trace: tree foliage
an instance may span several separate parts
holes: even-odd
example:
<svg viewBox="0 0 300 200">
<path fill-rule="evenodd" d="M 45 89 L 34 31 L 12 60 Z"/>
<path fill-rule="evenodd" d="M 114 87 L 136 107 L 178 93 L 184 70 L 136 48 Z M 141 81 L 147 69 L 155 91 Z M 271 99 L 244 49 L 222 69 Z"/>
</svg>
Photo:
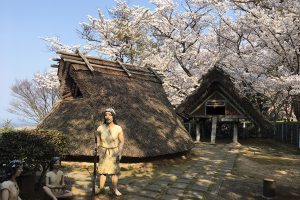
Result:
<svg viewBox="0 0 300 200">
<path fill-rule="evenodd" d="M 109 56 L 113 59 L 117 59 L 142 66 L 153 65 L 165 75 L 164 86 L 172 104 L 177 105 L 199 85 L 198 79 L 217 63 L 222 63 L 226 72 L 233 77 L 236 85 L 244 95 L 248 97 L 267 115 L 273 120 L 285 117 L 290 118 L 292 114 L 292 100 L 294 96 L 300 94 L 300 78 L 299 74 L 300 58 L 300 24 L 299 20 L 300 2 L 292 0 L 263 0 L 259 1 L 237 0 L 186 0 L 182 1 L 162 0 L 151 0 L 155 9 L 134 6 L 130 8 L 125 1 L 118 0 L 115 7 L 110 10 L 110 16 L 106 17 L 100 10 L 98 17 L 89 16 L 87 22 L 81 23 L 82 27 L 81 36 L 87 43 L 80 48 L 86 53 L 93 50 L 99 53 L 99 56 Z M 63 49 L 67 51 L 72 51 L 78 46 L 70 46 L 64 45 L 56 38 L 46 38 L 50 46 L 56 50 Z"/>
<path fill-rule="evenodd" d="M 14 129 L 13 124 L 12 126 L 11 120 L 6 119 L 5 121 L 4 119 L 4 121 L 1 128 L 0 129 L 0 134 L 4 132 L 10 131 Z"/>
<path fill-rule="evenodd" d="M 257 104 L 271 119 L 275 120 L 284 117 L 288 119 L 292 117 L 292 101 L 294 96 L 300 94 L 300 78 L 299 74 L 300 58 L 300 26 L 299 19 L 300 5 L 299 1 L 282 1 L 278 0 L 250 1 L 233 1 L 227 1 L 227 6 L 235 11 L 240 13 L 237 19 L 232 19 L 220 14 L 220 22 L 216 32 L 217 36 L 222 43 L 221 47 L 225 55 L 223 60 L 229 67 L 230 72 L 235 78 L 237 84 L 246 95 L 252 97 L 252 100 L 261 99 Z"/>
<path fill-rule="evenodd" d="M 58 87 L 59 85 L 57 76 L 55 71 L 54 70 L 41 74 L 36 73 L 34 79 L 30 80 L 24 79 L 26 80 L 17 80 L 11 88 L 13 99 L 11 103 L 10 102 L 9 112 L 16 114 L 23 117 L 27 120 L 37 122 L 39 122 L 48 114 L 56 100 L 58 99 L 59 94 Z"/>
<path fill-rule="evenodd" d="M 46 166 L 49 161 L 51 157 L 61 155 L 67 152 L 67 140 L 65 136 L 61 133 L 57 131 L 31 130 L 10 130 L 1 133 L 0 142 L 0 147 L 1 161 L 0 165 L 7 163 L 12 160 L 17 159 L 24 161 L 27 168 L 33 170 L 37 165 L 41 165 Z"/>
</svg>

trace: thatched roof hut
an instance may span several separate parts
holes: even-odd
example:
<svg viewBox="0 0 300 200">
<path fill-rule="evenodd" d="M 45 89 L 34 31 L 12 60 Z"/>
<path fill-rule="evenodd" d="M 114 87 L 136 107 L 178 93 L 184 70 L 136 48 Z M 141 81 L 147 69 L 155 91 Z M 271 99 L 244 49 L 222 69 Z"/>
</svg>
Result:
<svg viewBox="0 0 300 200">
<path fill-rule="evenodd" d="M 245 96 L 241 96 L 239 91 L 234 85 L 229 75 L 221 69 L 221 66 L 216 66 L 210 70 L 202 77 L 200 86 L 179 105 L 176 109 L 177 113 L 184 118 L 189 119 L 208 119 L 215 115 L 219 115 L 219 120 L 226 121 L 234 121 L 239 122 L 239 120 L 248 120 L 255 124 L 261 132 L 262 136 L 268 136 L 269 133 L 272 132 L 272 124 L 260 113 L 258 109 L 254 107 L 251 103 Z"/>
<path fill-rule="evenodd" d="M 45 129 L 55 129 L 67 134 L 70 139 L 70 148 L 69 154 L 72 156 L 91 156 L 94 148 L 93 115 L 96 122 L 96 126 L 103 122 L 102 112 L 110 106 L 116 110 L 118 123 L 123 129 L 125 136 L 125 142 L 123 156 L 132 157 L 151 157 L 188 151 L 193 147 L 193 143 L 189 134 L 185 129 L 180 119 L 176 114 L 167 98 L 162 86 L 162 82 L 159 75 L 155 71 L 150 68 L 143 68 L 119 62 L 115 62 L 91 57 L 86 57 L 79 52 L 75 54 L 60 52 L 61 56 L 58 67 L 58 75 L 60 82 L 60 92 L 62 99 L 54 106 L 52 110 L 40 124 L 38 127 Z"/>
</svg>

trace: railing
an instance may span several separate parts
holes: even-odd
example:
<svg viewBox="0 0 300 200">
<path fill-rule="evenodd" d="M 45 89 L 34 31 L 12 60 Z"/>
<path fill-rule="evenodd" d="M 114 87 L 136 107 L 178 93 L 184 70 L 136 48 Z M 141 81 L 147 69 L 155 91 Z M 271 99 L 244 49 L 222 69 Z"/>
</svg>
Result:
<svg viewBox="0 0 300 200">
<path fill-rule="evenodd" d="M 274 139 L 281 142 L 294 145 L 300 148 L 300 122 L 274 122 L 274 124 L 273 139 Z M 193 138 L 196 138 L 195 131 L 196 133 L 196 127 L 194 123 L 184 123 L 186 130 L 190 133 Z M 240 134 L 242 133 L 239 130 Z M 200 131 L 203 132 L 203 130 Z M 201 135 L 203 134 L 202 132 Z"/>
<path fill-rule="evenodd" d="M 282 142 L 291 144 L 295 145 L 300 148 L 300 123 L 298 122 L 275 122 L 274 133 L 274 139 Z"/>
</svg>

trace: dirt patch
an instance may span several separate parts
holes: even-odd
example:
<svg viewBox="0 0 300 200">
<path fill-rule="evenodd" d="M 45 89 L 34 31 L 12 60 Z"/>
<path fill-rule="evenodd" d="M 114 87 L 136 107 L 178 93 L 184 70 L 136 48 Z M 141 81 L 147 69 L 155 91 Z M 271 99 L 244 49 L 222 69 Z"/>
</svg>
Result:
<svg viewBox="0 0 300 200">
<path fill-rule="evenodd" d="M 244 180 L 224 180 L 222 184 L 222 186 L 220 190 L 220 197 L 227 200 L 243 199 L 244 200 L 252 200 L 261 199 L 261 195 L 262 191 L 260 183 L 254 181 Z"/>
<path fill-rule="evenodd" d="M 241 146 L 232 146 L 225 144 L 210 145 L 205 143 L 201 143 L 188 154 L 184 156 L 165 159 L 159 159 L 154 161 L 141 163 L 121 163 L 121 173 L 120 182 L 126 185 L 131 185 L 135 183 L 142 184 L 149 181 L 155 181 L 155 179 L 165 174 L 172 174 L 172 172 L 183 171 L 183 169 L 191 165 L 196 161 L 202 160 L 205 165 L 202 172 L 210 169 L 214 165 L 221 166 L 224 161 L 223 154 L 227 156 L 227 153 L 220 153 L 229 149 L 233 152 L 238 154 L 231 176 L 218 174 L 219 169 L 215 170 L 216 174 L 207 176 L 214 176 L 216 180 L 219 179 L 223 180 L 219 193 L 220 198 L 231 200 L 252 200 L 261 199 L 263 178 L 271 178 L 275 180 L 277 187 L 276 191 L 277 199 L 289 200 L 300 199 L 300 150 L 295 147 L 278 143 L 271 140 L 249 139 L 241 142 Z M 93 170 L 93 163 L 86 163 L 62 162 L 62 169 L 68 175 L 66 179 L 67 184 L 70 188 L 73 187 L 73 192 L 75 185 L 79 193 L 87 188 L 91 188 L 91 178 Z M 43 198 L 30 198 L 30 200 L 35 200 Z M 122 190 L 126 193 L 126 189 L 120 188 Z M 103 199 L 107 199 L 106 195 Z"/>
<path fill-rule="evenodd" d="M 241 193 L 246 189 L 241 186 L 247 187 L 248 183 L 254 183 L 253 187 L 248 186 L 250 192 L 251 190 L 253 194 L 262 193 L 263 178 L 270 178 L 276 180 L 276 199 L 300 199 L 300 150 L 295 147 L 275 142 L 271 140 L 250 140 L 243 144 L 241 148 L 238 149 L 239 153 L 233 172 L 233 175 L 238 179 L 242 179 L 243 184 L 239 184 L 238 181 L 230 183 L 239 187 L 232 186 L 233 190 L 240 187 L 239 191 Z M 237 196 L 231 199 L 239 199 Z M 254 199 L 258 197 L 252 195 Z"/>
</svg>

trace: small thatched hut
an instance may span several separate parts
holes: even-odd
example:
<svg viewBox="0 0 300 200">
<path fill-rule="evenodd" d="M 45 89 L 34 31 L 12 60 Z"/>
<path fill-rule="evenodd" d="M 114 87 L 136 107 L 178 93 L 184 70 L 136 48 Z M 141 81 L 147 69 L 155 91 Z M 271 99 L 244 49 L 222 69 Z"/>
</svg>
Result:
<svg viewBox="0 0 300 200">
<path fill-rule="evenodd" d="M 176 108 L 176 112 L 185 119 L 186 123 L 189 125 L 189 131 L 192 132 L 191 127 L 195 127 L 194 130 L 197 142 L 201 139 L 199 137 L 210 135 L 211 143 L 215 144 L 216 134 L 220 136 L 224 136 L 225 131 L 222 132 L 219 125 L 231 125 L 224 128 L 232 127 L 233 132 L 228 134 L 233 138 L 233 142 L 237 144 L 238 134 L 238 129 L 242 124 L 242 128 L 245 128 L 245 122 L 252 122 L 256 128 L 257 134 L 259 136 L 268 136 L 271 130 L 272 133 L 272 125 L 251 103 L 246 97 L 240 95 L 240 93 L 234 85 L 229 75 L 222 70 L 220 66 L 214 66 L 207 74 L 202 77 L 200 86 L 190 95 Z M 208 130 L 203 127 L 208 124 L 212 124 Z M 219 128 L 218 130 L 217 124 Z"/>
<path fill-rule="evenodd" d="M 123 156 L 140 158 L 147 157 L 151 157 L 188 151 L 193 147 L 193 142 L 189 134 L 184 127 L 181 120 L 176 114 L 167 98 L 162 86 L 162 82 L 159 75 L 155 71 L 150 68 L 143 68 L 119 62 L 115 62 L 91 57 L 86 57 L 79 52 L 75 54 L 60 52 L 61 56 L 58 67 L 58 75 L 60 83 L 60 92 L 62 99 L 54 106 L 52 110 L 40 124 L 38 127 L 45 129 L 55 129 L 67 134 L 70 140 L 70 147 L 69 152 L 70 156 L 92 156 L 94 147 L 94 127 L 95 127 L 103 122 L 103 118 L 102 113 L 106 108 L 111 107 L 115 109 L 117 114 L 117 122 L 123 129 L 125 136 L 125 142 Z M 92 114 L 96 122 L 95 126 L 93 124 Z"/>
</svg>

